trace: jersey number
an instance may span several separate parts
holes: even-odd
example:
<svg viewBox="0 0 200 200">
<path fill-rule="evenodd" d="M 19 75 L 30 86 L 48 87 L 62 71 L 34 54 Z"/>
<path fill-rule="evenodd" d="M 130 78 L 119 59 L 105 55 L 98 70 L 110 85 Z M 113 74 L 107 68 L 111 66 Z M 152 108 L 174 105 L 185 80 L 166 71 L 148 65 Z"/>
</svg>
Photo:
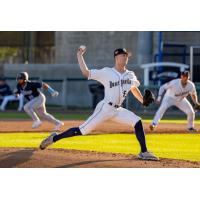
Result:
<svg viewBox="0 0 200 200">
<path fill-rule="evenodd" d="M 127 93 L 127 91 L 123 91 L 123 97 L 125 97 Z"/>
</svg>

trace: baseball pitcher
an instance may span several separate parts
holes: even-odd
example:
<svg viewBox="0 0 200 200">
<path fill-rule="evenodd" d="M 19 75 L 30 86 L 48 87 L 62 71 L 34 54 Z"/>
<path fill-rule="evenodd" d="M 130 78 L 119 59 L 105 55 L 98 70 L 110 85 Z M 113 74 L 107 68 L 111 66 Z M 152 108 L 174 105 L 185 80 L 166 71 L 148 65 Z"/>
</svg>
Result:
<svg viewBox="0 0 200 200">
<path fill-rule="evenodd" d="M 141 151 L 138 156 L 139 159 L 148 160 L 159 160 L 153 153 L 151 153 L 147 150 L 145 136 L 142 123 L 141 118 L 134 113 L 126 109 L 121 107 L 121 105 L 126 97 L 130 90 L 137 99 L 142 104 L 146 106 L 153 102 L 153 96 L 149 90 L 145 93 L 144 98 L 141 94 L 138 88 L 140 84 L 136 76 L 133 71 L 129 71 L 126 67 L 129 59 L 129 53 L 124 49 L 115 49 L 114 54 L 115 66 L 112 68 L 106 67 L 99 70 L 95 69 L 89 70 L 84 60 L 83 56 L 86 51 L 86 47 L 80 47 L 77 52 L 78 61 L 82 74 L 90 80 L 96 80 L 103 84 L 105 89 L 105 96 L 103 100 L 97 104 L 93 114 L 81 125 L 77 127 L 72 128 L 60 134 L 52 133 L 49 137 L 42 141 L 40 148 L 44 149 L 52 143 L 64 138 L 81 135 L 87 135 L 99 125 L 107 120 L 111 120 L 117 123 L 122 123 L 131 126 L 135 129 L 135 133 L 141 147 Z"/>
<path fill-rule="evenodd" d="M 195 112 L 192 106 L 187 99 L 187 96 L 190 95 L 195 106 L 198 110 L 199 104 L 197 94 L 195 86 L 193 82 L 189 80 L 190 76 L 189 71 L 185 71 L 181 73 L 181 78 L 177 79 L 175 79 L 167 83 L 160 87 L 157 100 L 157 103 L 160 103 L 163 94 L 166 90 L 166 92 L 163 98 L 161 105 L 156 113 L 154 118 L 150 126 L 150 130 L 154 130 L 157 126 L 159 122 L 168 108 L 172 106 L 176 106 L 177 107 L 184 112 L 187 116 L 187 120 L 188 122 L 187 127 L 187 131 L 192 132 L 197 132 L 197 131 L 194 127 Z"/>
<path fill-rule="evenodd" d="M 24 106 L 24 111 L 32 118 L 33 122 L 32 128 L 38 128 L 42 123 L 42 122 L 38 116 L 38 115 L 44 119 L 54 124 L 55 124 L 55 126 L 54 130 L 59 130 L 62 125 L 63 127 L 64 123 L 59 120 L 55 119 L 53 116 L 46 112 L 46 104 L 45 106 L 46 99 L 45 95 L 42 93 L 40 89 L 43 88 L 50 92 L 53 98 L 58 96 L 58 92 L 51 88 L 48 84 L 41 82 L 37 82 L 29 81 L 28 78 L 28 73 L 26 72 L 22 72 L 18 74 L 16 79 L 17 83 L 17 90 L 15 93 L 17 97 L 19 94 L 23 94 L 23 95 L 28 101 Z"/>
</svg>

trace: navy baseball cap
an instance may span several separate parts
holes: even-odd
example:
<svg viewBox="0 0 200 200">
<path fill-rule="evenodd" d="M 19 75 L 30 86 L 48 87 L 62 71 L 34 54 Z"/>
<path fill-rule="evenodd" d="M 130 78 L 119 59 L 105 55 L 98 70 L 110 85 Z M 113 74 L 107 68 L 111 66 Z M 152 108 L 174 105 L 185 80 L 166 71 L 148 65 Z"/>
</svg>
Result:
<svg viewBox="0 0 200 200">
<path fill-rule="evenodd" d="M 121 54 L 125 54 L 129 56 L 130 56 L 130 53 L 124 48 L 118 48 L 120 49 L 116 49 L 114 52 L 114 57 Z"/>
<path fill-rule="evenodd" d="M 187 77 L 191 76 L 190 75 L 190 72 L 188 71 L 185 71 L 181 72 L 181 75 Z"/>
</svg>

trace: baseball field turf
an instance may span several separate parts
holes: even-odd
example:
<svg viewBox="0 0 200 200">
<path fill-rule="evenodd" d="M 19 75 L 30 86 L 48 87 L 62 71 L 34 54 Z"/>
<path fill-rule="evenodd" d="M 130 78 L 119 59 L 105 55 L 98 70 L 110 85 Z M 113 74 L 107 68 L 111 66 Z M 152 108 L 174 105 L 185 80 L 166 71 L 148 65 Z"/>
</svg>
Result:
<svg viewBox="0 0 200 200">
<path fill-rule="evenodd" d="M 139 148 L 139 146 L 134 134 L 106 134 L 104 135 L 94 135 L 82 136 L 65 139 L 51 146 L 51 148 L 73 149 L 78 150 L 88 150 L 102 152 L 122 153 L 127 154 L 132 154 L 137 155 Z M 171 158 L 185 160 L 196 161 L 200 161 L 200 149 L 199 134 L 148 134 L 147 137 L 148 145 L 150 150 L 153 150 L 154 153 L 160 157 L 165 158 Z M 9 133 L 5 134 L 0 134 L 0 147 L 20 147 L 37 148 L 43 139 L 49 135 L 46 133 L 20 133 L 12 134 Z"/>
<path fill-rule="evenodd" d="M 72 113 L 53 113 L 54 116 L 59 119 L 64 120 L 85 120 L 89 117 L 91 113 L 76 113 L 70 112 Z M 23 120 L 30 119 L 27 115 L 26 113 L 22 112 L 2 112 L 4 113 L 0 113 L 0 119 L 7 120 Z M 163 116 L 162 123 L 172 123 L 179 124 L 186 123 L 186 116 L 182 114 L 183 115 Z M 152 121 L 153 117 L 153 115 L 145 115 L 143 116 L 142 117 L 143 121 L 149 123 Z M 199 116 L 196 116 L 195 122 L 196 124 L 200 124 L 200 120 Z M 141 114 L 138 115 L 141 116 Z"/>
<path fill-rule="evenodd" d="M 137 155 L 139 151 L 139 146 L 135 134 L 126 132 L 121 134 L 117 133 L 113 131 L 104 133 L 104 131 L 97 132 L 91 135 L 81 136 L 64 139 L 49 147 L 52 149 L 82 150 L 90 151 L 101 152 L 115 153 L 119 153 L 127 155 Z M 200 162 L 200 137 L 199 133 L 173 132 L 168 131 L 161 134 L 158 132 L 154 134 L 147 134 L 147 143 L 149 150 L 154 152 L 158 156 L 161 158 L 165 158 Z M 31 148 L 38 149 L 39 145 L 43 139 L 47 137 L 49 133 L 45 131 L 33 132 L 29 132 L 27 133 L 19 131 L 17 132 L 8 131 L 6 132 L 1 132 L 0 137 L 0 148 Z M 6 113 L 0 114 L 0 119 L 7 120 L 7 124 L 13 123 L 17 123 L 23 127 L 26 121 L 22 121 L 29 119 L 26 114 L 22 113 L 11 113 Z M 162 124 L 166 127 L 170 128 L 180 126 L 178 127 L 184 129 L 186 122 L 186 117 L 181 115 L 177 121 L 178 116 L 170 117 L 166 117 L 162 120 Z M 56 116 L 63 120 L 74 120 L 74 122 L 84 120 L 88 117 L 88 114 L 61 114 L 59 112 Z M 148 116 L 143 118 L 144 124 L 148 125 L 151 121 L 152 117 Z M 200 120 L 196 118 L 195 123 L 199 129 Z M 105 123 L 105 129 L 109 128 Z M 15 122 L 12 121 L 18 119 L 16 120 L 20 120 Z M 65 121 L 66 125 L 69 121 Z"/>
</svg>

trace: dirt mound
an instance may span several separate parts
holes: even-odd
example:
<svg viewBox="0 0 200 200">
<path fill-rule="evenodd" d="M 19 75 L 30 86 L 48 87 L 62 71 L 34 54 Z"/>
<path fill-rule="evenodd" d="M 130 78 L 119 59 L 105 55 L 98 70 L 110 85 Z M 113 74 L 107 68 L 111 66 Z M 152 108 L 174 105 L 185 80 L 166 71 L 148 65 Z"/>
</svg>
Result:
<svg viewBox="0 0 200 200">
<path fill-rule="evenodd" d="M 42 151 L 37 149 L 29 148 L 0 148 L 0 167 L 3 168 L 21 167 L 22 168 L 91 168 L 89 167 L 96 168 L 195 168 L 200 167 L 200 162 L 193 162 L 180 160 L 170 159 L 160 159 L 160 161 L 142 161 L 137 159 L 136 156 L 130 155 L 119 154 L 109 153 L 103 153 L 88 151 L 69 150 L 57 149 L 49 149 Z"/>
</svg>

